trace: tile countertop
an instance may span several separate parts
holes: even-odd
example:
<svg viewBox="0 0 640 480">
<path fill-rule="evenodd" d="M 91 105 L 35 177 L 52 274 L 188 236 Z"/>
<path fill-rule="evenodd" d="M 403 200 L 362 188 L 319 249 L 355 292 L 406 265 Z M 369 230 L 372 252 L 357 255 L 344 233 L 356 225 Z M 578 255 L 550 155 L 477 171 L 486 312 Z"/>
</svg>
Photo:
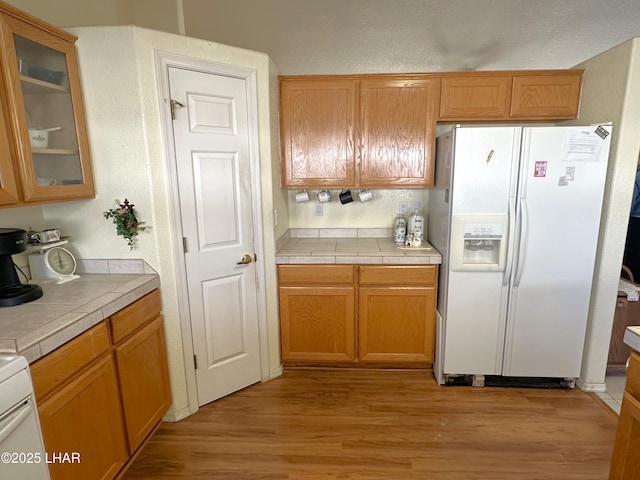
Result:
<svg viewBox="0 0 640 480">
<path fill-rule="evenodd" d="M 623 338 L 624 343 L 630 347 L 635 351 L 640 352 L 640 326 L 629 326 L 631 327 L 626 327 Z"/>
<path fill-rule="evenodd" d="M 320 232 L 317 236 L 308 234 L 302 238 L 299 231 L 283 240 L 276 254 L 276 264 L 282 264 L 376 264 L 396 264 L 407 265 L 440 264 L 442 260 L 440 253 L 428 243 L 418 248 L 402 248 L 397 246 L 390 236 L 383 238 L 370 238 L 364 237 L 365 232 L 347 230 L 346 236 L 336 237 L 323 236 L 329 233 L 345 233 L 343 232 Z"/>
<path fill-rule="evenodd" d="M 105 265 L 111 262 L 112 268 L 104 268 L 105 273 L 79 273 L 80 278 L 59 285 L 48 283 L 32 282 L 42 287 L 43 295 L 40 299 L 17 306 L 0 308 L 0 352 L 24 355 L 30 363 L 49 353 L 68 341 L 160 286 L 159 276 L 141 260 L 141 268 L 135 268 L 136 273 L 107 273 L 127 271 L 117 263 L 105 260 Z M 129 265 L 134 262 L 126 261 Z"/>
</svg>

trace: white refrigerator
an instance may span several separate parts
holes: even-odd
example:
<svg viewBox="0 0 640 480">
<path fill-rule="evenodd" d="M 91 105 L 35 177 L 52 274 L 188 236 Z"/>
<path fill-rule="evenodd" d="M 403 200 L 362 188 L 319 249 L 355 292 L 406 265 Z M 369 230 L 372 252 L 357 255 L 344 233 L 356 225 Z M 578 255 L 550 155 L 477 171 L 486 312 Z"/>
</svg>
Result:
<svg viewBox="0 0 640 480">
<path fill-rule="evenodd" d="M 439 279 L 437 337 L 434 372 L 440 384 L 460 376 L 470 376 L 481 386 L 485 376 L 558 378 L 573 381 L 580 373 L 599 231 L 611 133 L 609 124 L 578 127 L 475 127 L 458 126 L 437 138 L 436 182 L 429 201 L 429 241 L 443 256 Z"/>
</svg>

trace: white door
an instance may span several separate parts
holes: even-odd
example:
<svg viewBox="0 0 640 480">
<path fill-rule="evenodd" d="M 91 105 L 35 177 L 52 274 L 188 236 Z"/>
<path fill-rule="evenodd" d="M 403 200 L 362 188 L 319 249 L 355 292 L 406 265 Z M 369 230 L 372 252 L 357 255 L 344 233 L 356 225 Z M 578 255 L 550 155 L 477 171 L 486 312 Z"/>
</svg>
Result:
<svg viewBox="0 0 640 480">
<path fill-rule="evenodd" d="M 197 364 L 196 375 L 199 406 L 260 381 L 260 370 L 257 300 L 257 281 L 253 236 L 247 87 L 244 79 L 169 67 L 169 85 L 175 118 L 173 125 L 182 227 L 186 245 L 185 260 L 194 352 Z"/>
<path fill-rule="evenodd" d="M 508 271 L 454 271 L 450 259 L 463 248 L 462 237 L 452 237 L 449 252 L 447 302 L 444 317 L 445 323 L 444 374 L 477 374 L 494 375 L 501 374 L 507 299 Z M 460 216 L 483 216 L 512 217 L 509 198 L 516 193 L 511 181 L 517 171 L 517 161 L 520 144 L 520 130 L 513 127 L 461 127 L 454 130 L 453 187 L 450 194 L 452 210 L 452 222 Z M 458 230 L 451 228 L 452 235 Z"/>
<path fill-rule="evenodd" d="M 519 193 L 522 231 L 509 309 L 504 375 L 570 378 L 579 377 L 580 372 L 598 238 L 610 140 L 608 133 L 605 139 L 595 133 L 597 126 L 584 127 L 537 127 L 525 129 Z"/>
</svg>

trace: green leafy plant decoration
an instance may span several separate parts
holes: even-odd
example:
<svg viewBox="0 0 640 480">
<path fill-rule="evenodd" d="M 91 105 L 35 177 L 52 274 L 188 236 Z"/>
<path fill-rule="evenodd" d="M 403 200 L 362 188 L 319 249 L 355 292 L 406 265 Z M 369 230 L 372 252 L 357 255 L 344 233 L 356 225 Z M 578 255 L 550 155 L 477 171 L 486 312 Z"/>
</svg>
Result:
<svg viewBox="0 0 640 480">
<path fill-rule="evenodd" d="M 145 222 L 139 222 L 136 217 L 134 211 L 134 205 L 129 203 L 127 199 L 122 203 L 118 200 L 114 200 L 118 207 L 103 212 L 104 218 L 107 219 L 111 218 L 116 226 L 116 231 L 117 235 L 122 236 L 127 242 L 127 243 L 132 251 L 137 245 L 137 237 L 141 231 L 146 230 Z"/>
</svg>

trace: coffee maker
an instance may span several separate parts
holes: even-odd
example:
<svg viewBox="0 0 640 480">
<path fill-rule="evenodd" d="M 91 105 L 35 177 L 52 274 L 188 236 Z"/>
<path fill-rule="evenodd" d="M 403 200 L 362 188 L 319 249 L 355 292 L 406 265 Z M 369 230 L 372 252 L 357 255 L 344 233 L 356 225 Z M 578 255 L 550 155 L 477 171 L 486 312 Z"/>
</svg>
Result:
<svg viewBox="0 0 640 480">
<path fill-rule="evenodd" d="M 43 293 L 40 286 L 29 284 L 25 285 L 20 283 L 11 255 L 27 250 L 27 233 L 25 230 L 17 229 L 0 228 L 0 307 L 5 307 L 18 305 L 35 300 L 41 297 Z"/>
</svg>

